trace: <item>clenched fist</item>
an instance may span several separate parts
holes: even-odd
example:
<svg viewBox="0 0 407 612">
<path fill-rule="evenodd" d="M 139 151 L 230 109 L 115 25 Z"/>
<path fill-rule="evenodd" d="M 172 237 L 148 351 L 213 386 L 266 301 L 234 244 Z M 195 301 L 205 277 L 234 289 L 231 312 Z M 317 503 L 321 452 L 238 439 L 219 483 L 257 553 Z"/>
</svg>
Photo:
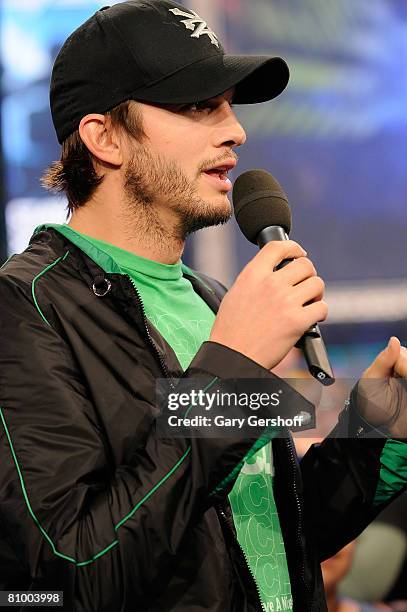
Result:
<svg viewBox="0 0 407 612">
<path fill-rule="evenodd" d="M 400 341 L 395 337 L 391 337 L 388 345 L 376 358 L 363 374 L 361 379 L 358 383 L 356 399 L 357 403 L 357 410 L 368 423 L 375 426 L 385 427 L 393 438 L 407 438 L 407 349 L 400 346 Z"/>
</svg>

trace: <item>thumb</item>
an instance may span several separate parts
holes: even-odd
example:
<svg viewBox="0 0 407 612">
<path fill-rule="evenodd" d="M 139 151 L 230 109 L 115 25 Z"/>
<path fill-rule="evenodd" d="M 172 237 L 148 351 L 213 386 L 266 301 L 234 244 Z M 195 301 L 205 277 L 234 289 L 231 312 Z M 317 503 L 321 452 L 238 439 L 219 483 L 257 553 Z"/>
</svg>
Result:
<svg viewBox="0 0 407 612">
<path fill-rule="evenodd" d="M 393 374 L 393 369 L 400 355 L 400 342 L 398 338 L 393 336 L 391 337 L 387 346 L 376 358 L 363 375 L 363 378 L 375 378 L 377 379 L 389 377 Z"/>
</svg>

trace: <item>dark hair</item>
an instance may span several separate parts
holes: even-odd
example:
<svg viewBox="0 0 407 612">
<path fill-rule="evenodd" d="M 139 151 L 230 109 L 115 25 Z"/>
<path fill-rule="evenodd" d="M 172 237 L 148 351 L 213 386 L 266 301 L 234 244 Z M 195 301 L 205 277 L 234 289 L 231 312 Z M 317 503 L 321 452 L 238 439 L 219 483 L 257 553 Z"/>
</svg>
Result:
<svg viewBox="0 0 407 612">
<path fill-rule="evenodd" d="M 41 179 L 41 183 L 47 190 L 58 193 L 64 193 L 68 199 L 67 212 L 67 218 L 76 209 L 82 206 L 88 201 L 102 181 L 104 177 L 96 172 L 94 162 L 94 157 L 82 140 L 77 129 L 73 134 L 67 137 L 62 146 L 60 161 L 55 161 L 45 171 Z M 111 116 L 112 126 L 121 129 L 129 135 L 139 140 L 144 136 L 141 111 L 136 101 L 127 101 L 117 106 L 105 114 Z"/>
</svg>

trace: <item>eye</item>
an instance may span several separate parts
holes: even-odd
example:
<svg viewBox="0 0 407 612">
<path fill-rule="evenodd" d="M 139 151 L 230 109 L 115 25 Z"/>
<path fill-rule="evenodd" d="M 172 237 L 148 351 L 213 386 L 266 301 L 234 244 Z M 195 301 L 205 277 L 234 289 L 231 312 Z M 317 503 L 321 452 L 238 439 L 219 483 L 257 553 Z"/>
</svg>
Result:
<svg viewBox="0 0 407 612">
<path fill-rule="evenodd" d="M 179 106 L 176 111 L 179 112 L 194 115 L 209 114 L 221 105 L 219 103 L 215 98 L 202 101 Z M 227 103 L 229 104 L 230 108 L 234 109 L 233 101 L 231 101 Z"/>
<path fill-rule="evenodd" d="M 186 105 L 183 106 L 180 110 L 183 112 L 189 112 L 193 114 L 197 114 L 205 112 L 209 112 L 212 110 L 213 106 L 209 101 L 200 101 L 202 102 L 197 102 Z"/>
</svg>

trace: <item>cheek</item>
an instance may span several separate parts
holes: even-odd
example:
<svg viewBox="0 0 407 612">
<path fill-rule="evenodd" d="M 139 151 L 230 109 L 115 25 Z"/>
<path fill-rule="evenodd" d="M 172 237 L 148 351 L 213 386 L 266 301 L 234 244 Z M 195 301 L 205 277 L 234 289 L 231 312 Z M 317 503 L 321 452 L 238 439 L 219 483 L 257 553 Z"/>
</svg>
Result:
<svg viewBox="0 0 407 612">
<path fill-rule="evenodd" d="M 174 163 L 176 167 L 178 167 L 189 180 L 195 180 L 197 177 L 199 169 L 203 161 L 203 156 L 201 147 L 194 147 L 188 142 L 182 142 L 175 144 L 172 141 L 164 145 L 160 151 L 160 155 L 164 157 L 167 162 Z"/>
<path fill-rule="evenodd" d="M 199 126 L 195 125 L 180 129 L 174 129 L 171 125 L 167 125 L 160 123 L 149 135 L 149 146 L 158 154 L 163 157 L 176 163 L 186 172 L 195 176 L 198 168 L 203 162 L 205 158 L 205 151 L 207 147 L 205 136 L 208 137 Z"/>
</svg>

